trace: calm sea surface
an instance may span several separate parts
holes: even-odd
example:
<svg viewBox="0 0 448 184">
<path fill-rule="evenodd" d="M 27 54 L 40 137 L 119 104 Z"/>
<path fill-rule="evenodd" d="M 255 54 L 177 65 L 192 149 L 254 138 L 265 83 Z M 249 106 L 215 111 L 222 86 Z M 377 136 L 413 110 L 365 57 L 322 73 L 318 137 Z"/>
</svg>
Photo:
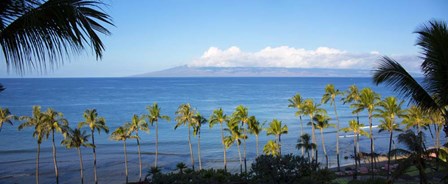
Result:
<svg viewBox="0 0 448 184">
<path fill-rule="evenodd" d="M 371 78 L 72 78 L 68 79 L 0 79 L 0 81 L 7 89 L 0 94 L 0 106 L 9 108 L 14 115 L 31 115 L 32 105 L 41 105 L 44 112 L 48 106 L 63 113 L 73 128 L 83 119 L 83 112 L 87 109 L 97 108 L 99 115 L 104 117 L 111 131 L 130 120 L 133 114 L 148 114 L 146 107 L 156 101 L 162 109 L 162 114 L 169 115 L 174 119 L 177 107 L 183 103 L 189 103 L 208 118 L 214 109 L 222 107 L 227 114 L 231 114 L 237 105 L 241 104 L 249 108 L 249 115 L 254 115 L 261 121 L 269 122 L 276 117 L 289 127 L 289 133 L 282 137 L 283 153 L 300 153 L 295 148 L 300 129 L 298 118 L 294 116 L 295 109 L 288 108 L 288 99 L 298 92 L 305 98 L 312 98 L 316 101 L 320 101 L 326 85 L 332 83 L 337 89 L 344 90 L 355 83 L 359 88 L 371 87 L 383 97 L 394 95 L 391 90 L 383 86 L 376 86 L 371 82 Z M 18 132 L 17 127 L 21 122 L 15 122 L 14 126 L 4 125 L 0 135 L 0 183 L 26 183 L 34 181 L 34 174 L 37 143 L 32 136 L 32 127 Z M 174 170 L 176 163 L 183 162 L 189 165 L 188 130 L 184 127 L 174 130 L 175 122 L 159 122 L 159 165 L 165 171 Z M 99 135 L 95 135 L 95 141 L 97 145 L 98 167 L 100 182 L 124 182 L 123 143 L 110 140 L 109 135 L 103 132 Z M 203 128 L 201 136 L 201 152 L 204 167 L 222 168 L 223 155 L 218 125 L 211 129 L 207 125 Z M 79 176 L 79 165 L 77 151 L 69 150 L 59 144 L 63 137 L 56 137 L 61 180 L 67 183 L 77 183 Z M 42 143 L 41 164 L 41 181 L 46 183 L 55 181 L 51 151 L 51 139 Z M 150 134 L 140 133 L 145 171 L 154 163 L 155 130 L 151 127 Z M 128 146 L 130 173 L 130 180 L 138 180 L 138 163 L 136 143 L 131 139 Z M 325 141 L 331 161 L 331 166 L 335 166 L 335 128 L 325 129 Z M 340 139 L 342 160 L 343 164 L 352 164 L 352 160 L 343 158 L 351 155 L 353 138 L 348 134 Z M 354 119 L 349 106 L 338 102 L 337 106 L 341 127 L 345 127 L 350 119 Z M 92 181 L 92 149 L 82 149 L 86 169 L 85 173 L 87 181 Z M 388 134 L 376 134 L 376 151 L 383 152 L 387 151 Z M 238 160 L 237 150 L 235 144 L 227 153 L 231 169 L 237 170 Z M 247 153 L 248 161 L 253 161 L 255 157 L 255 139 L 252 135 L 247 142 Z M 361 138 L 361 151 L 369 152 L 369 139 Z M 267 141 L 276 137 L 266 136 L 264 132 L 260 138 L 260 152 Z M 328 105 L 321 105 L 328 110 L 329 116 L 334 118 L 333 108 Z M 368 124 L 366 113 L 361 113 L 361 123 Z M 197 154 L 197 139 L 192 138 L 194 153 Z M 321 136 L 317 133 L 318 149 L 321 154 Z M 311 133 L 311 127 L 306 126 L 304 131 Z M 333 118 L 330 123 L 337 123 Z"/>
</svg>

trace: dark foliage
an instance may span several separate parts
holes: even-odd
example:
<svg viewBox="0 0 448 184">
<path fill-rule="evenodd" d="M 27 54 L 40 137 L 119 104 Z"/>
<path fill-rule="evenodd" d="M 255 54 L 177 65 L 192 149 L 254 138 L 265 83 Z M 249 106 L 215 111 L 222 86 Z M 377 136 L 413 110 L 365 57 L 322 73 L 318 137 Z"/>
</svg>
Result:
<svg viewBox="0 0 448 184">
<path fill-rule="evenodd" d="M 233 183 L 248 183 L 244 178 L 246 177 L 236 174 L 232 174 L 221 169 L 216 170 L 212 169 L 205 170 L 197 171 L 187 170 L 183 173 L 155 174 L 152 180 L 152 183 L 157 184 L 179 184 L 184 183 L 205 184 L 210 184 Z"/>
</svg>

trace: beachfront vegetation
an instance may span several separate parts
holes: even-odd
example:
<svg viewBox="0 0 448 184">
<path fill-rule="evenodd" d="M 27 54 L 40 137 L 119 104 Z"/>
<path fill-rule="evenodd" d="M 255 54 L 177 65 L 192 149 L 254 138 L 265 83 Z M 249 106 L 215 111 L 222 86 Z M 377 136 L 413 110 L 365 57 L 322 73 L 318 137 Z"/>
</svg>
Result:
<svg viewBox="0 0 448 184">
<path fill-rule="evenodd" d="M 146 117 L 147 116 L 141 116 L 139 117 L 138 115 L 134 114 L 131 120 L 131 122 L 127 122 L 125 125 L 130 133 L 135 133 L 136 140 L 137 144 L 138 151 L 139 167 L 139 181 L 143 180 L 142 179 L 142 164 L 141 157 L 140 140 L 138 132 L 141 130 L 149 133 L 148 123 L 145 121 Z"/>
<path fill-rule="evenodd" d="M 337 122 L 336 127 L 336 148 L 337 168 L 339 172 L 340 170 L 340 163 L 339 144 L 339 136 L 340 124 L 338 115 L 335 101 L 337 96 L 343 95 L 343 92 L 342 92 L 335 88 L 333 84 L 327 84 L 327 86 L 325 88 L 325 92 L 323 96 L 322 95 L 321 103 L 327 104 L 330 100 L 330 105 L 333 105 L 334 109 L 335 117 Z M 328 157 L 327 159 L 327 167 L 328 165 Z"/>
<path fill-rule="evenodd" d="M 98 117 L 98 114 L 96 109 L 88 109 L 84 112 L 83 116 L 85 120 L 86 121 L 81 122 L 78 124 L 78 128 L 85 126 L 89 127 L 90 131 L 91 131 L 91 135 L 93 147 L 92 146 L 93 152 L 93 167 L 95 184 L 99 183 L 98 182 L 97 173 L 96 152 L 96 148 L 94 136 L 95 132 L 96 129 L 99 135 L 101 131 L 103 131 L 108 134 L 109 130 L 108 126 L 105 125 L 106 121 L 104 117 Z"/>
<path fill-rule="evenodd" d="M 170 117 L 166 115 L 162 115 L 161 113 L 161 109 L 156 102 L 153 105 L 147 106 L 147 111 L 148 109 L 149 113 L 147 116 L 149 121 L 152 127 L 155 123 L 156 140 L 155 141 L 155 158 L 154 167 L 157 167 L 158 157 L 158 121 L 161 120 L 170 121 Z"/>
<path fill-rule="evenodd" d="M 0 107 L 0 133 L 1 131 L 4 123 L 6 123 L 12 125 L 13 125 L 13 120 L 17 120 L 17 117 L 11 114 L 11 113 L 8 108 L 4 108 Z"/>
<path fill-rule="evenodd" d="M 94 145 L 90 143 L 88 143 L 88 137 L 90 137 L 91 136 L 87 134 L 85 130 L 81 132 L 82 131 L 78 128 L 73 129 L 69 128 L 67 132 L 66 137 L 65 139 L 61 141 L 61 144 L 68 148 L 68 149 L 75 148 L 77 149 L 80 162 L 80 172 L 81 182 L 82 184 L 84 183 L 83 166 L 83 162 L 81 150 L 81 146 L 84 147 L 93 147 Z"/>
<path fill-rule="evenodd" d="M 126 183 L 128 183 L 128 170 L 127 157 L 126 144 L 126 140 L 133 138 L 138 139 L 140 138 L 136 136 L 132 136 L 131 133 L 130 129 L 129 124 L 125 124 L 125 126 L 121 126 L 116 129 L 111 135 L 111 139 L 117 141 L 123 141 L 124 151 L 124 157 L 125 169 Z"/>
</svg>

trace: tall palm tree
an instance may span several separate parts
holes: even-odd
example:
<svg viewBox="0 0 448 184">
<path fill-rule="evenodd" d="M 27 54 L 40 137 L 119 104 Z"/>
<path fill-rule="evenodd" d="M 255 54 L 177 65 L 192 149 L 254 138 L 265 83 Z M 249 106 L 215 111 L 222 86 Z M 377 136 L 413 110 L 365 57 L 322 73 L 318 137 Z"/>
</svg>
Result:
<svg viewBox="0 0 448 184">
<path fill-rule="evenodd" d="M 125 126 L 121 126 L 116 129 L 111 135 L 111 139 L 117 141 L 123 141 L 124 149 L 125 168 L 126 184 L 128 183 L 128 169 L 127 160 L 126 141 L 127 139 L 134 138 L 138 139 L 138 137 L 137 136 L 133 136 L 131 135 L 131 131 L 128 129 L 130 125 L 128 122 Z"/>
<path fill-rule="evenodd" d="M 403 119 L 402 123 L 407 127 L 404 128 L 409 129 L 415 126 L 417 129 L 417 133 L 421 132 L 421 128 L 424 127 L 429 124 L 430 120 L 428 116 L 426 116 L 422 109 L 416 106 L 411 106 L 411 107 L 407 109 L 407 111 Z"/>
<path fill-rule="evenodd" d="M 316 149 L 316 144 L 312 143 L 311 142 L 311 138 L 309 134 L 305 133 L 306 134 L 301 135 L 297 142 L 296 147 L 297 149 L 301 149 L 303 148 L 307 154 L 309 160 L 310 159 L 311 159 L 309 151 L 312 150 Z"/>
<path fill-rule="evenodd" d="M 194 136 L 197 136 L 198 140 L 198 155 L 199 169 L 202 170 L 201 152 L 200 151 L 200 137 L 201 127 L 202 125 L 207 123 L 208 121 L 207 119 L 202 116 L 198 111 L 193 117 L 192 119 L 193 131 Z"/>
<path fill-rule="evenodd" d="M 337 165 L 338 171 L 340 171 L 340 167 L 339 140 L 339 131 L 340 127 L 339 124 L 340 124 L 337 111 L 335 100 L 337 96 L 343 95 L 343 92 L 342 92 L 335 88 L 333 84 L 327 84 L 327 86 L 325 88 L 325 92 L 320 102 L 325 104 L 329 102 L 327 101 L 330 101 L 330 105 L 333 105 L 336 119 L 337 120 L 336 131 L 336 147 Z"/>
<path fill-rule="evenodd" d="M 103 56 L 104 46 L 98 33 L 108 35 L 111 33 L 101 24 L 112 25 L 110 16 L 104 13 L 101 9 L 102 2 L 95 0 L 43 0 L 41 1 L 29 0 L 18 1 L 12 0 L 2 2 L 2 7 L 0 11 L 0 42 L 8 69 L 12 66 L 17 72 L 22 73 L 27 70 L 31 70 L 35 69 L 44 70 L 49 66 L 58 66 L 64 63 L 64 59 L 72 53 L 77 54 L 84 50 L 86 46 L 91 46 L 98 60 Z"/>
<path fill-rule="evenodd" d="M 161 112 L 161 108 L 157 105 L 159 104 L 155 103 L 153 105 L 147 106 L 147 109 L 149 112 L 148 116 L 149 122 L 152 126 L 155 122 L 156 130 L 155 128 L 156 134 L 156 143 L 155 154 L 155 158 L 154 167 L 157 167 L 158 155 L 158 122 L 160 119 L 168 121 L 170 121 L 170 117 L 166 115 L 161 115 L 160 110 Z"/>
<path fill-rule="evenodd" d="M 40 146 L 43 140 L 44 139 L 48 139 L 50 132 L 48 131 L 49 129 L 48 123 L 46 123 L 45 118 L 46 120 L 45 114 L 41 113 L 41 107 L 39 106 L 33 106 L 32 116 L 22 116 L 21 115 L 20 120 L 26 121 L 20 125 L 19 125 L 18 129 L 21 130 L 26 127 L 34 127 L 33 137 L 37 139 L 37 144 L 38 144 L 37 148 L 36 165 L 36 184 L 40 183 L 39 182 L 39 168 L 40 150 Z"/>
<path fill-rule="evenodd" d="M 364 127 L 364 124 L 360 124 L 357 120 L 350 120 L 349 122 L 349 126 L 341 129 L 341 131 L 348 132 L 353 132 L 354 134 L 354 146 L 355 164 L 355 173 L 354 177 L 356 180 L 358 168 L 357 156 L 359 159 L 359 136 L 357 135 L 361 135 L 368 136 L 370 135 L 361 128 Z"/>
<path fill-rule="evenodd" d="M 269 125 L 270 126 L 266 128 L 266 132 L 268 136 L 271 135 L 275 135 L 276 137 L 276 142 L 278 145 L 279 149 L 279 153 L 281 156 L 281 136 L 282 134 L 286 134 L 288 133 L 288 129 L 287 125 L 283 125 L 282 127 L 282 122 L 276 119 L 273 119 Z"/>
<path fill-rule="evenodd" d="M 390 153 L 392 144 L 393 132 L 394 131 L 400 131 L 399 126 L 399 125 L 395 123 L 395 118 L 401 118 L 405 115 L 405 111 L 401 109 L 401 107 L 404 102 L 404 101 L 399 102 L 398 103 L 396 98 L 391 96 L 386 98 L 378 104 L 380 108 L 376 109 L 377 113 L 375 116 L 383 118 L 383 120 L 381 120 L 381 124 L 379 126 L 379 132 L 386 131 L 390 133 L 389 147 L 388 160 L 388 176 L 387 174 L 388 178 L 390 174 Z"/>
<path fill-rule="evenodd" d="M 48 108 L 46 112 L 44 112 L 46 118 L 45 119 L 45 123 L 49 124 L 48 125 L 49 130 L 47 131 L 51 132 L 52 138 L 52 148 L 54 167 L 56 179 L 56 183 L 59 183 L 59 175 L 56 157 L 56 151 L 55 140 L 54 138 L 55 132 L 61 132 L 64 136 L 65 137 L 67 130 L 68 126 L 68 122 L 64 117 L 63 119 L 63 115 L 61 112 L 57 112 L 50 108 Z"/>
<path fill-rule="evenodd" d="M 11 124 L 9 125 L 13 125 L 12 120 L 17 120 L 18 118 L 14 115 L 11 114 L 8 108 L 1 108 L 0 106 L 0 132 L 1 132 L 3 124 L 6 123 Z"/>
<path fill-rule="evenodd" d="M 355 103 L 359 103 L 360 99 L 360 94 L 357 86 L 354 84 L 355 85 L 351 85 L 345 92 L 344 91 L 345 97 L 341 99 L 343 102 L 343 104 L 350 103 L 350 104 Z M 359 112 L 354 112 L 356 114 L 356 118 L 358 125 L 359 123 Z M 361 163 L 359 157 L 358 158 L 356 154 L 355 156 L 355 162 L 357 159 L 360 165 Z M 356 138 L 359 143 L 359 133 L 356 137 Z M 359 144 L 356 144 L 357 148 L 355 149 L 359 150 Z"/>
<path fill-rule="evenodd" d="M 90 128 L 91 132 L 92 139 L 92 143 L 94 146 L 92 147 L 93 151 L 93 158 L 94 176 L 95 184 L 99 183 L 98 182 L 97 173 L 96 152 L 96 148 L 94 136 L 95 130 L 97 130 L 98 134 L 102 131 L 106 133 L 110 132 L 108 127 L 107 127 L 105 123 L 106 123 L 105 119 L 102 117 L 98 117 L 98 113 L 97 113 L 96 109 L 88 109 L 84 112 L 83 116 L 85 120 L 86 121 L 81 122 L 78 124 L 78 128 L 81 128 L 82 126 L 86 126 Z"/>
<path fill-rule="evenodd" d="M 305 114 L 309 115 L 310 121 L 312 120 L 315 114 L 322 113 L 326 113 L 326 111 L 322 108 L 320 108 L 320 104 L 315 103 L 312 99 L 306 99 L 303 104 L 302 108 L 303 110 L 303 114 Z M 314 124 L 311 124 L 312 130 L 312 143 L 315 144 L 316 144 L 315 130 Z M 312 152 L 311 157 L 313 161 L 315 156 L 315 148 L 312 148 Z"/>
<path fill-rule="evenodd" d="M 399 129 L 399 125 L 395 123 L 393 119 L 389 117 L 385 116 L 384 116 L 382 120 L 380 120 L 380 125 L 378 126 L 379 130 L 379 132 L 386 131 L 388 131 L 390 134 L 389 140 L 388 159 L 387 166 L 388 164 L 387 172 L 388 170 L 388 172 L 387 176 L 389 180 L 390 174 L 390 169 L 391 151 L 393 135 L 393 132 L 396 131 L 401 131 L 401 129 Z"/>
<path fill-rule="evenodd" d="M 77 149 L 79 158 L 80 160 L 80 172 L 81 182 L 82 184 L 84 183 L 83 166 L 83 161 L 80 146 L 87 147 L 93 147 L 94 145 L 90 143 L 88 143 L 88 137 L 90 137 L 90 135 L 86 134 L 86 130 L 81 132 L 81 130 L 77 128 L 75 129 L 68 129 L 68 131 L 67 135 L 64 140 L 61 141 L 61 144 L 65 145 L 67 149 L 75 148 Z"/>
<path fill-rule="evenodd" d="M 190 151 L 190 155 L 192 167 L 193 171 L 194 169 L 194 160 L 192 147 L 191 140 L 191 125 L 192 119 L 195 113 L 194 109 L 191 108 L 190 104 L 181 104 L 178 108 L 176 112 L 175 111 L 176 116 L 175 121 L 176 119 L 177 123 L 174 128 L 175 129 L 182 125 L 187 125 L 188 127 L 188 139 Z"/>
<path fill-rule="evenodd" d="M 374 146 L 374 142 L 372 128 L 372 123 L 373 113 L 380 100 L 380 95 L 374 92 L 372 89 L 368 88 L 363 88 L 360 93 L 360 100 L 356 103 L 354 103 L 350 106 L 356 109 L 352 112 L 357 113 L 358 113 L 364 110 L 368 110 L 369 127 L 371 155 L 371 161 L 372 179 L 374 176 Z"/>
<path fill-rule="evenodd" d="M 280 145 L 275 141 L 269 140 L 265 145 L 263 149 L 263 151 L 266 155 L 279 156 L 281 155 L 279 151 L 280 149 Z"/>
<path fill-rule="evenodd" d="M 263 125 L 254 117 L 256 116 L 250 116 L 248 123 L 248 125 L 249 133 L 255 135 L 256 139 L 256 155 L 258 158 L 259 152 L 259 136 L 263 129 Z"/>
<path fill-rule="evenodd" d="M 240 105 L 238 106 L 237 106 L 232 116 L 235 120 L 236 121 L 241 122 L 241 128 L 243 132 L 244 136 L 245 134 L 246 136 L 243 140 L 243 156 L 245 172 L 247 172 L 247 168 L 246 151 L 246 139 L 248 138 L 247 135 L 247 124 L 249 120 L 248 108 L 243 106 L 244 105 Z M 246 128 L 245 126 L 246 124 Z"/>
<path fill-rule="evenodd" d="M 221 138 L 221 144 L 223 145 L 224 161 L 224 170 L 227 171 L 227 164 L 226 147 L 224 142 L 223 123 L 229 122 L 229 119 L 222 109 L 223 108 L 219 108 L 214 110 L 213 113 L 209 119 L 209 125 L 211 129 L 215 124 L 219 123 L 220 124 Z"/>
<path fill-rule="evenodd" d="M 135 133 L 138 149 L 139 167 L 139 181 L 141 181 L 142 177 L 142 167 L 141 156 L 140 143 L 139 138 L 140 140 L 139 133 L 138 135 L 139 130 L 145 131 L 145 132 L 149 133 L 148 123 L 145 120 L 146 116 L 143 115 L 139 117 L 138 115 L 134 114 L 131 120 L 131 122 L 127 122 L 128 126 L 127 128 L 130 133 Z"/>
<path fill-rule="evenodd" d="M 329 128 L 330 126 L 334 126 L 334 124 L 330 124 L 329 122 L 330 118 L 325 114 L 317 114 L 313 117 L 314 125 L 315 127 L 320 130 L 321 134 L 322 147 L 323 149 L 324 154 L 326 161 L 326 168 L 328 168 L 328 156 L 326 150 L 323 133 L 323 129 Z M 312 123 L 311 121 L 310 123 Z"/>
<path fill-rule="evenodd" d="M 394 180 L 398 176 L 405 172 L 405 170 L 414 165 L 419 171 L 420 179 L 420 183 L 427 183 L 427 177 L 425 171 L 426 165 L 424 160 L 427 157 L 423 138 L 424 136 L 422 131 L 416 134 L 411 130 L 407 130 L 407 131 L 398 135 L 398 142 L 402 144 L 405 148 L 398 148 L 391 151 L 391 155 L 406 155 L 407 157 L 401 160 L 401 162 L 394 175 Z"/>
<path fill-rule="evenodd" d="M 303 123 L 302 118 L 303 112 L 302 108 L 304 99 L 303 101 L 303 99 L 299 93 L 296 93 L 292 98 L 288 99 L 289 103 L 288 107 L 295 108 L 297 108 L 297 110 L 295 114 L 297 116 L 299 116 L 300 124 L 300 135 L 299 137 L 303 135 Z M 301 154 L 303 157 L 304 153 L 304 148 L 301 148 Z"/>
<path fill-rule="evenodd" d="M 448 49 L 448 31 L 446 22 L 433 20 L 428 22 L 428 24 L 422 26 L 414 33 L 418 34 L 417 44 L 422 50 L 422 54 L 423 62 L 421 66 L 424 78 L 421 84 L 415 79 L 396 61 L 386 56 L 381 59 L 379 67 L 374 71 L 373 79 L 376 84 L 385 83 L 392 88 L 402 96 L 409 100 L 416 105 L 424 110 L 437 111 L 444 115 L 445 123 L 444 131 L 448 137 L 448 109 L 446 108 L 448 105 L 448 88 L 445 86 L 448 86 L 448 69 Z"/>
<path fill-rule="evenodd" d="M 242 132 L 240 125 L 239 127 L 239 122 L 234 120 L 234 118 L 230 118 L 232 119 L 228 122 L 227 123 L 227 128 L 225 128 L 225 132 L 226 130 L 230 135 L 225 137 L 224 140 L 225 143 L 227 148 L 229 148 L 235 143 L 237 146 L 239 158 L 240 166 L 240 173 L 244 172 L 243 171 L 243 163 L 242 161 L 240 147 L 241 142 L 242 138 L 243 140 L 247 138 L 247 136 L 243 133 Z"/>
</svg>

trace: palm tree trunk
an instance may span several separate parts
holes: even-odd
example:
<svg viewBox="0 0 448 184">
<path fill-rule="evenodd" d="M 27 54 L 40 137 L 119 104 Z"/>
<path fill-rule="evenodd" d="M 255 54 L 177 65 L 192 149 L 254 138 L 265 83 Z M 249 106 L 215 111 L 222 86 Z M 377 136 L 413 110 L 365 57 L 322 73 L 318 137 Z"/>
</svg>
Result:
<svg viewBox="0 0 448 184">
<path fill-rule="evenodd" d="M 155 155 L 155 163 L 154 167 L 157 168 L 158 156 L 158 123 L 156 120 L 155 124 L 156 122 L 156 140 Z"/>
<path fill-rule="evenodd" d="M 190 125 L 188 125 L 188 138 L 190 151 L 190 155 L 192 167 L 192 168 L 194 172 L 194 162 L 193 153 L 191 141 L 191 136 Z"/>
<path fill-rule="evenodd" d="M 356 136 L 357 141 L 356 143 L 357 155 L 358 153 L 357 157 L 358 161 L 357 159 L 359 165 L 361 165 L 361 159 L 359 153 L 360 155 L 359 150 L 360 150 L 359 143 L 359 132 Z M 357 113 L 357 124 L 359 128 L 359 113 Z"/>
<path fill-rule="evenodd" d="M 358 135 L 357 133 L 354 137 L 354 149 L 355 165 L 355 171 L 353 177 L 355 179 L 357 179 L 358 169 L 358 164 L 357 159 L 358 155 L 358 151 L 356 145 L 357 147 L 357 135 Z M 355 132 L 354 133 L 355 135 Z"/>
<path fill-rule="evenodd" d="M 93 162 L 94 168 L 93 168 L 94 170 L 94 176 L 95 184 L 98 184 L 97 174 L 96 165 L 96 146 L 94 142 L 94 130 L 93 128 L 91 132 L 92 132 L 91 136 L 92 134 L 92 143 L 94 146 L 93 145 L 93 150 L 94 164 Z"/>
<path fill-rule="evenodd" d="M 436 169 L 438 172 L 439 168 L 439 158 L 438 160 L 439 156 L 440 142 L 440 126 L 437 125 L 435 130 L 436 134 L 436 139 L 435 143 L 436 149 Z"/>
<path fill-rule="evenodd" d="M 336 104 L 334 101 L 334 109 L 337 122 L 336 140 L 336 147 L 337 163 L 337 170 L 340 171 L 340 162 L 339 145 L 339 134 L 340 124 L 337 112 Z"/>
<path fill-rule="evenodd" d="M 328 164 L 329 166 L 328 161 L 328 157 L 325 146 L 323 133 L 323 129 L 320 129 L 322 139 L 322 143 L 323 151 L 325 156 L 326 162 L 326 168 L 328 168 Z"/>
<path fill-rule="evenodd" d="M 303 134 L 303 122 L 301 116 L 299 116 L 301 126 L 300 135 L 301 137 Z M 301 148 L 301 152 L 302 156 L 301 154 L 302 158 L 304 155 L 304 147 Z"/>
<path fill-rule="evenodd" d="M 244 147 L 244 166 L 245 170 L 244 168 L 245 173 L 247 173 L 247 169 L 246 154 L 246 139 L 243 139 Z M 247 136 L 246 130 L 247 129 L 243 128 L 244 134 L 245 135 Z"/>
<path fill-rule="evenodd" d="M 227 163 L 226 154 L 226 150 L 224 141 L 223 128 L 222 123 L 220 123 L 221 129 L 221 138 L 223 139 L 221 139 L 223 147 L 224 159 L 224 170 L 227 171 Z"/>
<path fill-rule="evenodd" d="M 316 144 L 315 131 L 314 123 L 311 123 L 312 129 L 312 143 Z M 313 147 L 312 149 L 312 154 L 311 154 L 313 161 L 315 156 L 315 151 Z M 310 119 L 312 122 L 312 117 L 313 117 L 310 113 Z"/>
<path fill-rule="evenodd" d="M 200 149 L 200 132 L 198 132 L 198 158 L 199 166 L 199 170 L 202 170 L 201 154 Z"/>
<path fill-rule="evenodd" d="M 279 155 L 281 156 L 282 155 L 281 152 L 281 139 L 280 135 L 277 135 L 277 139 L 279 147 Z"/>
<path fill-rule="evenodd" d="M 371 165 L 372 179 L 374 179 L 375 172 L 374 171 L 374 142 L 373 138 L 372 123 L 372 114 L 370 111 L 368 116 L 369 120 L 370 136 L 371 158 Z"/>
<path fill-rule="evenodd" d="M 138 148 L 138 152 L 139 164 L 139 170 L 140 168 L 139 173 L 139 181 L 141 181 L 142 175 L 142 168 L 141 155 L 140 146 L 139 142 L 138 131 L 136 132 L 137 140 L 136 138 Z"/>
<path fill-rule="evenodd" d="M 54 130 L 52 130 L 52 149 L 53 155 L 54 167 L 56 179 L 56 184 L 58 184 L 59 183 L 58 170 L 57 162 L 56 157 L 56 150 L 54 138 Z"/>
<path fill-rule="evenodd" d="M 388 164 L 387 175 L 387 179 L 389 179 L 390 175 L 390 163 L 391 157 L 390 159 L 391 154 L 390 156 L 392 141 L 393 136 L 393 132 L 391 129 L 390 133 L 389 148 L 388 157 L 388 161 L 387 166 Z"/>
<path fill-rule="evenodd" d="M 240 173 L 242 174 L 243 173 L 242 166 L 242 160 L 241 156 L 240 145 L 238 143 L 238 139 L 236 142 L 238 150 L 239 157 L 240 167 Z"/>
<path fill-rule="evenodd" d="M 40 143 L 38 143 L 37 151 L 36 164 L 36 184 L 39 184 L 39 165 L 40 149 Z"/>
<path fill-rule="evenodd" d="M 256 136 L 256 155 L 258 158 L 259 154 L 259 139 L 258 135 L 254 135 Z"/>
<path fill-rule="evenodd" d="M 80 170 L 81 184 L 85 183 L 84 182 L 83 171 L 83 161 L 81 151 L 81 150 L 78 146 L 77 150 L 78 148 L 78 153 L 80 160 Z"/>
<path fill-rule="evenodd" d="M 128 171 L 127 158 L 126 145 L 126 141 L 124 141 L 124 152 L 125 166 L 125 172 L 126 180 L 126 184 L 128 183 Z"/>
</svg>

